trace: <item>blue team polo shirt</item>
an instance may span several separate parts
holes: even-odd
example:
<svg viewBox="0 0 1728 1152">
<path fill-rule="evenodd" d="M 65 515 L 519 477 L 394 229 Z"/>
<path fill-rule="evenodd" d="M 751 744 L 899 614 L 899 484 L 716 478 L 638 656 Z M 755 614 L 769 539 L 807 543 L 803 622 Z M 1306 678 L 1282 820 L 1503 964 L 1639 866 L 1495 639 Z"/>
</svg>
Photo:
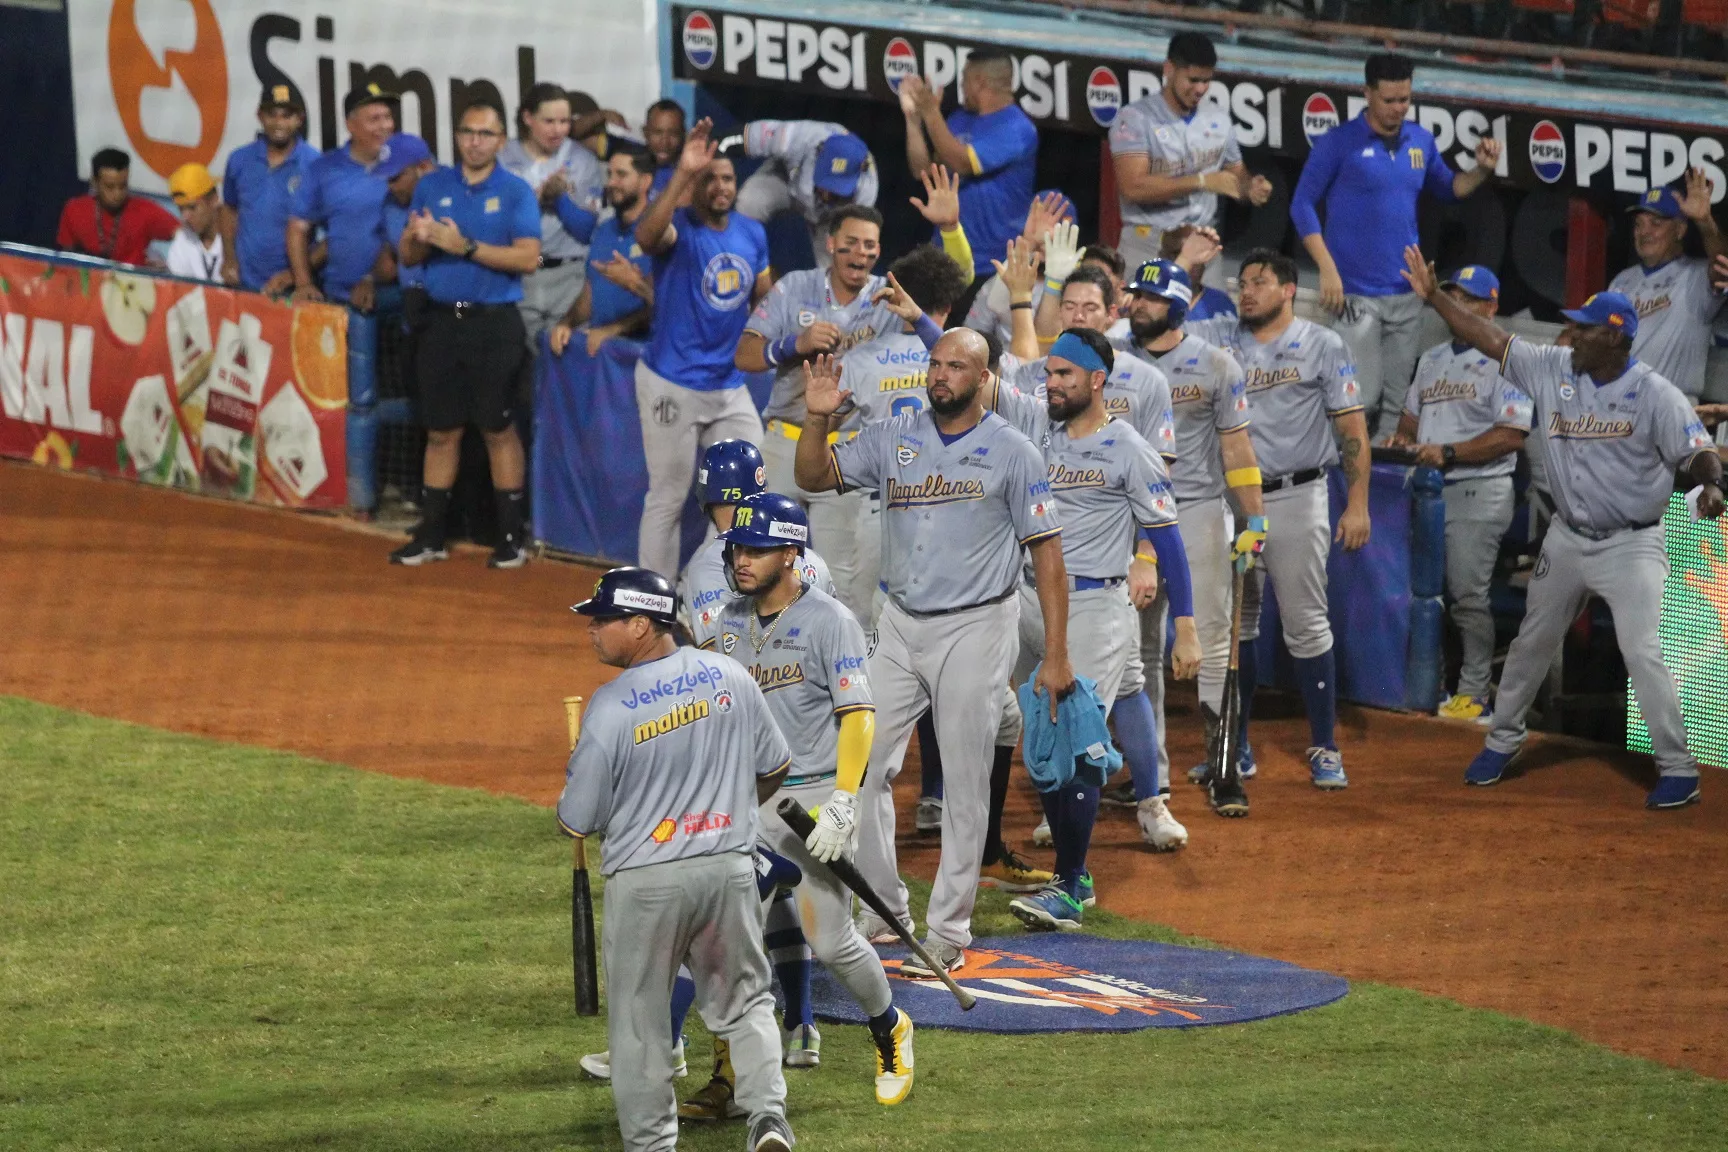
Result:
<svg viewBox="0 0 1728 1152">
<path fill-rule="evenodd" d="M 651 275 L 652 259 L 643 253 L 636 241 L 633 227 L 623 228 L 616 216 L 611 216 L 597 224 L 591 239 L 588 258 L 590 265 L 608 262 L 621 252 L 644 272 Z M 590 326 L 598 327 L 610 324 L 644 307 L 646 303 L 639 297 L 598 274 L 590 274 L 586 280 L 590 287 Z"/>
<path fill-rule="evenodd" d="M 1016 102 L 982 117 L 962 109 L 948 116 L 946 123 L 952 133 L 967 147 L 973 170 L 965 174 L 960 189 L 961 222 L 974 253 L 975 273 L 983 278 L 994 274 L 992 259 L 1001 259 L 1009 240 L 1022 233 L 1034 193 L 1038 139 L 1036 126 Z"/>
<path fill-rule="evenodd" d="M 445 166 L 423 176 L 417 185 L 410 210 L 428 209 L 435 219 L 451 218 L 464 236 L 483 244 L 507 247 L 519 238 L 541 238 L 540 210 L 535 194 L 526 182 L 495 163 L 490 173 L 478 184 L 468 184 L 458 168 Z M 484 304 L 516 303 L 523 298 L 520 274 L 497 271 L 456 255 L 433 249 L 423 263 L 425 287 L 431 300 L 442 303 L 470 302 Z"/>
<path fill-rule="evenodd" d="M 297 139 L 287 157 L 273 169 L 269 163 L 267 142 L 261 137 L 231 153 L 224 168 L 223 201 L 237 213 L 235 252 L 242 287 L 256 291 L 275 274 L 289 269 L 285 237 L 287 224 L 299 189 L 321 152 L 302 139 Z"/>
<path fill-rule="evenodd" d="M 763 225 L 732 210 L 724 228 L 716 230 L 702 223 L 689 208 L 678 208 L 673 215 L 678 240 L 669 251 L 653 258 L 655 312 L 644 360 L 653 371 L 678 384 L 701 392 L 741 386 L 745 379 L 733 364 L 736 348 L 751 312 L 750 306 L 755 280 L 769 266 L 767 240 Z"/>
<path fill-rule="evenodd" d="M 369 274 L 384 243 L 382 212 L 388 185 L 378 171 L 379 164 L 363 165 L 350 155 L 351 144 L 323 154 L 313 160 L 295 195 L 292 217 L 325 229 L 328 257 L 323 273 L 322 289 L 327 297 L 346 302 L 355 283 Z"/>
<path fill-rule="evenodd" d="M 383 226 L 386 243 L 393 253 L 399 253 L 401 236 L 406 229 L 411 213 L 411 208 L 400 204 L 391 196 L 387 196 L 383 210 Z M 425 264 L 415 265 L 402 264 L 398 258 L 398 285 L 404 289 L 424 286 Z"/>
<path fill-rule="evenodd" d="M 658 197 L 661 192 L 667 187 L 676 171 L 676 161 L 673 164 L 657 167 L 654 173 L 648 195 L 650 201 Z"/>
</svg>

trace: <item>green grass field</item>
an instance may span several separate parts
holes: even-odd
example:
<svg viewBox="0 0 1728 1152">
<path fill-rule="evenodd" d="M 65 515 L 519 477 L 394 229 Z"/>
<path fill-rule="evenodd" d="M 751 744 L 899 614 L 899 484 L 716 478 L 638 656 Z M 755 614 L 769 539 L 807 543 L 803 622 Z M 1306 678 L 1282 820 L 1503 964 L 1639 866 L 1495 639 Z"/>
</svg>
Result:
<svg viewBox="0 0 1728 1152">
<path fill-rule="evenodd" d="M 182 737 L 0 697 L 0 1149 L 617 1149 L 609 1089 L 578 1077 L 577 1056 L 605 1046 L 603 1022 L 573 1016 L 568 957 L 568 850 L 548 811 L 484 794 L 400 781 L 284 754 Z M 1017 1038 L 921 1031 L 915 1095 L 896 1110 L 873 1104 L 863 1030 L 826 1025 L 822 1069 L 789 1074 L 792 1116 L 803 1149 L 1064 1149 L 1723 1148 L 1728 1086 L 1587 1045 L 1565 1033 L 1392 988 L 1360 984 L 1339 1004 L 1248 1026 Z M 684 1148 L 738 1149 L 743 1128 L 685 1129 Z M 1157 928 L 1102 915 L 1087 921 L 1098 933 L 1177 939 Z M 1001 897 L 981 901 L 981 932 L 1012 930 Z M 709 1048 L 692 1016 L 692 1065 Z"/>
</svg>

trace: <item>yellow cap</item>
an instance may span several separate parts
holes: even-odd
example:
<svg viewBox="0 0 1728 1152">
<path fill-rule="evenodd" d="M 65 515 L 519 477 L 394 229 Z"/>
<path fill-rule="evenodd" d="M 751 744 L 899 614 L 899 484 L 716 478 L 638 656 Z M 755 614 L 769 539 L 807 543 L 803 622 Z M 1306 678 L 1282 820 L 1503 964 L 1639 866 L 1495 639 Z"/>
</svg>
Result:
<svg viewBox="0 0 1728 1152">
<path fill-rule="evenodd" d="M 204 165 L 196 163 L 187 163 L 176 169 L 169 178 L 169 191 L 175 203 L 183 207 L 203 198 L 217 187 L 216 181 Z"/>
</svg>

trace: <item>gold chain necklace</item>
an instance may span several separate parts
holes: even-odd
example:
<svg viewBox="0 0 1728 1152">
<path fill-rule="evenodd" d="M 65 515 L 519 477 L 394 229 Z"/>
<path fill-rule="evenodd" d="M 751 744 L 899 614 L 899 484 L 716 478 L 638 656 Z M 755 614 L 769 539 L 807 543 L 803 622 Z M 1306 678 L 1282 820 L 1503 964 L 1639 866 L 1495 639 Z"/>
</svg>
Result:
<svg viewBox="0 0 1728 1152">
<path fill-rule="evenodd" d="M 785 606 L 775 613 L 770 623 L 758 641 L 756 636 L 759 616 L 752 606 L 747 627 L 749 640 L 758 656 L 773 634 L 786 610 L 796 603 L 803 593 L 802 585 L 797 595 Z"/>
</svg>

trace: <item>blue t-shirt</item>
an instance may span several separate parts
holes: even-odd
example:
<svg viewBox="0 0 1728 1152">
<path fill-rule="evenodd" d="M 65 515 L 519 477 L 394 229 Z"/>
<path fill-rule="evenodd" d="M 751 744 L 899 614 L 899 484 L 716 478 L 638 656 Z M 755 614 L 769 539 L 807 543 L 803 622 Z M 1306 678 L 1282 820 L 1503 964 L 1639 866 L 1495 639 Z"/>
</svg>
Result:
<svg viewBox="0 0 1728 1152">
<path fill-rule="evenodd" d="M 974 253 L 975 273 L 985 278 L 993 273 L 992 259 L 1001 260 L 1008 241 L 1022 232 L 1034 192 L 1038 139 L 1035 124 L 1018 105 L 1012 103 L 998 111 L 982 116 L 960 109 L 947 117 L 947 127 L 968 149 L 973 171 L 964 173 L 960 191 L 961 222 Z"/>
<path fill-rule="evenodd" d="M 401 237 L 407 226 L 411 215 L 411 208 L 398 203 L 393 196 L 387 196 L 383 208 L 383 226 L 386 243 L 393 253 L 399 253 Z M 402 264 L 398 259 L 398 283 L 401 288 L 424 287 L 425 264 L 413 265 Z"/>
<path fill-rule="evenodd" d="M 292 217 L 325 228 L 328 257 L 323 273 L 323 292 L 329 297 L 346 303 L 353 285 L 370 272 L 383 245 L 382 206 L 387 194 L 387 183 L 378 172 L 378 162 L 366 167 L 353 158 L 347 145 L 318 156 L 312 163 L 295 196 Z"/>
<path fill-rule="evenodd" d="M 636 241 L 633 226 L 621 227 L 618 217 L 612 215 L 596 226 L 591 239 L 588 258 L 591 265 L 608 262 L 621 252 L 647 274 L 651 274 L 652 259 L 643 253 Z M 596 273 L 588 276 L 591 308 L 590 325 L 596 327 L 608 325 L 647 306 L 643 299 Z"/>
<path fill-rule="evenodd" d="M 465 237 L 483 244 L 508 247 L 519 238 L 541 239 L 540 213 L 536 195 L 526 182 L 495 164 L 484 180 L 468 185 L 459 169 L 447 165 L 423 176 L 416 187 L 410 211 L 428 210 L 435 219 L 450 218 Z M 520 274 L 498 271 L 440 249 L 432 249 L 423 263 L 425 288 L 431 300 L 441 303 L 470 302 L 484 304 L 517 303 L 523 298 Z"/>
<path fill-rule="evenodd" d="M 1366 114 L 1330 130 L 1315 141 L 1291 201 L 1291 218 L 1302 238 L 1323 231 L 1317 209 L 1325 204 L 1324 239 L 1338 269 L 1346 294 L 1369 296 L 1399 296 L 1411 290 L 1400 272 L 1405 268 L 1404 248 L 1418 243 L 1417 201 L 1423 191 L 1446 203 L 1457 200 L 1452 188 L 1454 173 L 1442 157 L 1431 132 L 1412 121 L 1403 121 L 1398 141 L 1391 147 L 1367 125 Z"/>
<path fill-rule="evenodd" d="M 648 194 L 648 198 L 651 202 L 667 187 L 676 171 L 676 161 L 675 163 L 656 168 Z"/>
<path fill-rule="evenodd" d="M 1215 288 L 1205 287 L 1187 311 L 1186 319 L 1196 321 L 1216 317 L 1233 317 L 1237 315 L 1237 308 L 1227 293 Z"/>
<path fill-rule="evenodd" d="M 688 207 L 673 212 L 677 239 L 672 249 L 653 258 L 656 309 L 644 360 L 654 372 L 678 384 L 701 392 L 743 385 L 744 377 L 733 365 L 736 348 L 751 312 L 750 305 L 756 278 L 770 266 L 764 226 L 736 211 L 729 213 L 725 228 L 717 230 L 704 225 Z"/>
<path fill-rule="evenodd" d="M 299 189 L 320 153 L 303 139 L 298 139 L 286 158 L 274 168 L 269 165 L 267 144 L 262 136 L 229 154 L 224 170 L 223 201 L 237 213 L 235 252 L 242 287 L 256 291 L 273 276 L 289 269 L 285 237 L 286 227 Z"/>
</svg>

